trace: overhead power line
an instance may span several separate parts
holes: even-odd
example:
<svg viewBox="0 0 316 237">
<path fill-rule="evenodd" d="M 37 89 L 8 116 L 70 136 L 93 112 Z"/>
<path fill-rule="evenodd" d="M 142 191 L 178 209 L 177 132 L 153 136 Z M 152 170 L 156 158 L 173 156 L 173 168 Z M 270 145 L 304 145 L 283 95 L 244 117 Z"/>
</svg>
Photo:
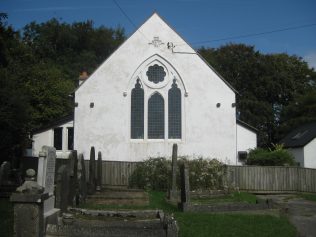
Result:
<svg viewBox="0 0 316 237">
<path fill-rule="evenodd" d="M 136 31 L 137 30 L 139 32 L 148 40 L 148 38 L 140 31 L 136 25 L 132 20 L 126 13 L 122 8 L 117 2 L 116 0 L 113 0 L 114 3 L 119 9 L 122 13 L 134 27 Z"/>
<path fill-rule="evenodd" d="M 222 41 L 234 39 L 248 38 L 249 37 L 257 36 L 269 34 L 286 31 L 298 29 L 305 28 L 309 27 L 316 26 L 316 22 L 311 24 L 302 25 L 298 26 L 290 27 L 279 29 L 268 31 L 261 32 L 257 33 L 253 33 L 240 35 L 228 37 L 215 39 L 211 40 L 199 41 L 191 43 L 191 45 L 194 45 L 208 43 Z M 180 44 L 178 45 L 175 46 L 180 46 L 184 44 Z"/>
</svg>

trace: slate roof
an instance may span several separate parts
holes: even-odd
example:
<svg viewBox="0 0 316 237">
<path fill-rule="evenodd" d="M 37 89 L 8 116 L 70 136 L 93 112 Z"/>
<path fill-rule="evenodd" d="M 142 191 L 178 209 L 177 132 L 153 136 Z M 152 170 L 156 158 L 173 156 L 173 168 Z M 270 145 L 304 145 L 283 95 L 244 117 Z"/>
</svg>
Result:
<svg viewBox="0 0 316 237">
<path fill-rule="evenodd" d="M 282 144 L 284 144 L 284 147 L 287 148 L 303 147 L 304 146 L 314 139 L 316 136 L 316 122 L 312 122 L 312 123 L 305 124 L 293 130 L 283 138 L 280 142 Z"/>
<path fill-rule="evenodd" d="M 32 134 L 36 134 L 53 128 L 74 120 L 74 116 L 73 114 L 69 114 L 69 115 L 62 117 L 53 121 L 52 122 L 32 131 Z"/>
<path fill-rule="evenodd" d="M 254 133 L 258 133 L 258 130 L 254 127 L 245 122 L 238 119 L 236 119 L 237 124 L 242 126 L 247 129 L 253 131 Z"/>
</svg>

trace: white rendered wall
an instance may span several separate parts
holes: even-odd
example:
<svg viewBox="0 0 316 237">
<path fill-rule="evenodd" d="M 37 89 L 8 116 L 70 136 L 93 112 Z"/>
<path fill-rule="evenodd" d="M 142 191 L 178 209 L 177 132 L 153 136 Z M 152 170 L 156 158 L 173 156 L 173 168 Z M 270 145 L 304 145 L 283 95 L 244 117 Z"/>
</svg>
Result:
<svg viewBox="0 0 316 237">
<path fill-rule="evenodd" d="M 33 139 L 32 148 L 32 156 L 34 157 L 38 157 L 39 153 L 44 145 L 48 146 L 52 146 L 53 142 L 53 133 L 52 129 L 50 129 L 39 133 L 33 134 L 32 141 Z"/>
<path fill-rule="evenodd" d="M 237 124 L 237 152 L 240 151 L 247 151 L 250 149 L 256 148 L 257 146 L 257 134 L 254 132 L 250 130 L 239 124 Z"/>
<path fill-rule="evenodd" d="M 288 148 L 288 151 L 294 156 L 296 163 L 297 161 L 300 165 L 300 167 L 307 167 L 305 166 L 304 153 L 304 148 L 302 147 L 298 147 L 300 148 Z"/>
<path fill-rule="evenodd" d="M 254 132 L 237 123 L 237 155 L 239 151 L 244 151 L 248 152 L 250 150 L 248 149 L 253 149 L 257 147 L 257 134 Z M 242 163 L 238 161 L 238 165 Z"/>
<path fill-rule="evenodd" d="M 172 143 L 177 142 L 179 146 L 178 151 L 179 155 L 198 156 L 217 158 L 232 164 L 236 164 L 236 126 L 235 109 L 232 105 L 235 101 L 235 94 L 215 72 L 211 70 L 191 48 L 170 28 L 155 14 L 137 31 L 86 80 L 75 93 L 75 101 L 79 104 L 75 109 L 75 136 L 74 147 L 88 159 L 90 147 L 94 146 L 97 151 L 101 151 L 104 160 L 140 161 L 149 157 L 164 156 L 171 157 Z M 166 139 L 158 140 L 130 140 L 130 94 L 136 79 L 139 67 L 144 67 L 153 57 L 160 58 L 164 65 L 174 69 L 179 78 L 182 95 L 183 110 L 182 117 L 183 128 L 181 140 L 170 140 Z M 157 35 L 164 44 L 159 47 L 154 47 L 150 42 Z M 174 53 L 166 47 L 168 42 L 172 42 L 177 45 L 174 49 Z M 156 89 L 146 88 L 145 93 L 152 93 Z M 94 102 L 94 107 L 90 108 L 90 102 Z M 221 104 L 217 109 L 217 102 Z M 186 91 L 188 96 L 183 96 Z"/>
<path fill-rule="evenodd" d="M 32 156 L 34 157 L 38 157 L 39 152 L 42 150 L 42 146 L 54 146 L 54 128 L 53 128 L 41 132 L 33 134 L 32 141 L 33 139 L 32 152 Z M 61 158 L 64 159 L 69 157 L 70 152 L 68 149 L 68 129 L 66 128 L 73 127 L 73 121 L 71 121 L 56 127 L 63 127 L 62 144 L 62 150 L 56 150 L 56 154 L 57 158 Z"/>
<path fill-rule="evenodd" d="M 316 139 L 315 137 L 312 141 L 307 144 L 304 148 L 305 168 L 312 168 L 316 169 Z"/>
</svg>

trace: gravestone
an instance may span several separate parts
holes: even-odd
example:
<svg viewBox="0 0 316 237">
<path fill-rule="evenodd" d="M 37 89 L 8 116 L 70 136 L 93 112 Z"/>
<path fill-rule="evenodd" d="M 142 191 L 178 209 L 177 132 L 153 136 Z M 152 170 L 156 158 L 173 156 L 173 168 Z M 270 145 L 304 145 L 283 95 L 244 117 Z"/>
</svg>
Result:
<svg viewBox="0 0 316 237">
<path fill-rule="evenodd" d="M 48 193 L 48 197 L 49 198 L 44 201 L 44 217 L 46 221 L 48 218 L 52 220 L 55 219 L 57 220 L 57 215 L 59 211 L 59 209 L 54 208 L 55 203 L 54 188 L 55 169 L 56 161 L 56 149 L 53 147 L 43 146 L 41 152 L 39 152 L 38 167 L 38 171 L 37 182 L 40 186 L 44 187 L 44 193 Z"/>
<path fill-rule="evenodd" d="M 78 161 L 77 177 L 78 181 L 79 197 L 79 203 L 84 203 L 87 195 L 87 187 L 86 172 L 84 159 L 83 154 L 79 154 Z"/>
<path fill-rule="evenodd" d="M 176 201 L 178 200 L 179 192 L 177 190 L 176 179 L 177 181 L 177 151 L 178 149 L 177 144 L 173 144 L 172 155 L 172 186 L 170 191 L 169 189 L 169 199 L 172 201 Z"/>
<path fill-rule="evenodd" d="M 11 162 L 5 161 L 1 164 L 0 171 L 0 187 L 3 184 L 8 184 L 9 180 L 10 173 L 11 167 L 10 163 Z"/>
<path fill-rule="evenodd" d="M 98 153 L 97 169 L 97 184 L 96 189 L 97 191 L 101 191 L 102 187 L 102 155 L 100 151 Z"/>
<path fill-rule="evenodd" d="M 61 211 L 60 215 L 61 214 L 67 211 L 68 204 L 69 188 L 69 175 L 68 170 L 66 165 L 62 165 L 58 170 L 57 172 L 56 189 L 56 207 L 60 209 Z"/>
<path fill-rule="evenodd" d="M 76 205 L 76 201 L 78 194 L 78 187 L 77 170 L 78 166 L 77 151 L 75 150 L 71 152 L 69 156 L 69 166 L 66 168 L 68 169 L 69 181 L 70 182 L 69 187 L 68 204 L 72 206 L 74 206 Z"/>
<path fill-rule="evenodd" d="M 95 175 L 95 148 L 93 147 L 91 147 L 90 153 L 89 170 L 89 179 L 88 192 L 89 194 L 93 194 L 94 193 L 96 188 Z"/>
<path fill-rule="evenodd" d="M 189 169 L 187 164 L 185 163 L 180 166 L 180 174 L 181 192 L 181 199 L 180 208 L 183 210 L 189 205 L 190 201 L 190 193 L 189 176 Z"/>
</svg>

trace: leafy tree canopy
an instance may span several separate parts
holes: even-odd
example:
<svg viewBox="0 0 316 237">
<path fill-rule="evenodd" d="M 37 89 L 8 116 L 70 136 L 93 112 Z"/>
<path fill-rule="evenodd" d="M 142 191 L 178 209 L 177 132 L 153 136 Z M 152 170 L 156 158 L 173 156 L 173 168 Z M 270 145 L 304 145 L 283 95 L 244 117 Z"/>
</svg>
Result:
<svg viewBox="0 0 316 237">
<path fill-rule="evenodd" d="M 229 44 L 216 49 L 210 48 L 201 48 L 197 51 L 238 91 L 237 98 L 237 109 L 240 119 L 256 127 L 259 131 L 259 137 L 258 141 L 260 146 L 268 146 L 276 142 L 296 125 L 303 121 L 301 117 L 303 116 L 305 121 L 316 120 L 315 116 L 313 112 L 305 113 L 305 110 L 311 111 L 311 107 L 315 107 L 315 100 L 311 99 L 315 97 L 316 81 L 316 74 L 314 70 L 308 67 L 307 63 L 300 58 L 294 55 L 283 54 L 262 54 L 253 47 L 242 44 Z M 304 103 L 303 107 L 293 106 L 298 103 Z M 293 123 L 294 116 L 296 118 L 297 124 Z M 283 127 L 282 123 L 291 125 Z M 305 104 L 309 100 L 309 105 Z M 305 94 L 309 92 L 308 96 Z"/>
<path fill-rule="evenodd" d="M 57 118 L 71 113 L 73 109 L 73 104 L 70 96 L 77 85 L 77 79 L 80 73 L 84 70 L 91 73 L 120 45 L 125 38 L 124 28 L 118 27 L 116 29 L 94 26 L 92 21 L 78 22 L 70 24 L 53 19 L 43 23 L 32 22 L 26 25 L 21 32 L 16 31 L 7 23 L 7 14 L 0 12 L 0 113 L 0 154 L 1 160 L 10 159 L 9 154 L 15 146 L 23 150 L 28 141 L 28 135 L 31 130 L 39 127 Z"/>
</svg>

